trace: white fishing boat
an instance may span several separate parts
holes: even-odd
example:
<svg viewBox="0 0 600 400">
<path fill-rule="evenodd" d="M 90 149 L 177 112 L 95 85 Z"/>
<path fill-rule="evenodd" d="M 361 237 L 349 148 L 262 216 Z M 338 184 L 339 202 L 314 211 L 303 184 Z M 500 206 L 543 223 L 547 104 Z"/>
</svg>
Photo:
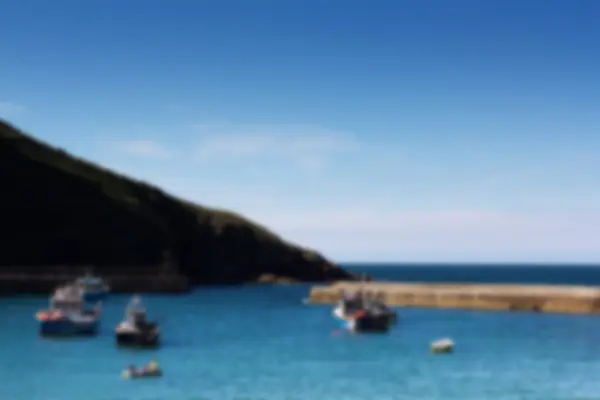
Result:
<svg viewBox="0 0 600 400">
<path fill-rule="evenodd" d="M 76 285 L 65 285 L 57 288 L 51 297 L 48 309 L 36 313 L 36 318 L 40 323 L 40 334 L 46 336 L 55 335 L 64 336 L 87 335 L 96 335 L 99 329 L 101 309 L 99 304 L 92 310 L 86 310 L 82 291 Z"/>
</svg>

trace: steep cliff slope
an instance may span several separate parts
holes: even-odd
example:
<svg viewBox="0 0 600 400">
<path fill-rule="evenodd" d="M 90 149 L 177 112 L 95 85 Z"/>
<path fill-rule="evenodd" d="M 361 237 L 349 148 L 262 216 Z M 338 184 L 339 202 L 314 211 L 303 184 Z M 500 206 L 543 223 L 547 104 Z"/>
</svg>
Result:
<svg viewBox="0 0 600 400">
<path fill-rule="evenodd" d="M 192 283 L 201 284 L 239 283 L 253 281 L 266 274 L 302 281 L 319 281 L 354 278 L 313 251 L 289 244 L 270 231 L 234 213 L 202 207 L 173 197 L 150 185 L 130 179 L 51 147 L 23 133 L 8 123 L 0 120 L 0 230 L 2 238 L 0 253 L 0 273 L 16 266 L 55 265 L 94 265 L 101 274 L 103 266 L 161 266 L 189 277 Z"/>
</svg>

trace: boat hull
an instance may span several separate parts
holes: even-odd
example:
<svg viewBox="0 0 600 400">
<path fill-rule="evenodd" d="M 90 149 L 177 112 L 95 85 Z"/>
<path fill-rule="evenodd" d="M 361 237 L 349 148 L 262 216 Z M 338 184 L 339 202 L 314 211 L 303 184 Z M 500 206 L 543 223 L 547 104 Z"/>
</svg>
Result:
<svg viewBox="0 0 600 400">
<path fill-rule="evenodd" d="M 137 371 L 133 374 L 128 371 L 123 371 L 122 375 L 123 379 L 134 379 L 155 378 L 164 376 L 161 370 L 157 370 L 155 371 Z"/>
<path fill-rule="evenodd" d="M 397 322 L 398 318 L 396 312 L 374 315 L 366 315 L 361 317 L 357 317 L 353 315 L 348 315 L 344 314 L 341 308 L 335 308 L 333 314 L 338 321 L 342 324 L 343 327 L 353 332 L 368 333 L 387 333 Z"/>
<path fill-rule="evenodd" d="M 160 346 L 160 336 L 158 333 L 154 334 L 148 334 L 136 332 L 118 332 L 115 334 L 115 338 L 117 346 L 126 347 L 149 348 L 155 348 Z"/>
<path fill-rule="evenodd" d="M 368 317 L 357 318 L 353 320 L 349 323 L 349 329 L 354 332 L 361 333 L 387 333 L 393 327 L 393 322 L 390 316 L 366 316 Z"/>
<path fill-rule="evenodd" d="M 93 336 L 98 334 L 99 328 L 99 321 L 97 320 L 89 322 L 76 322 L 66 319 L 62 320 L 52 321 L 40 321 L 39 333 L 43 336 Z"/>
</svg>

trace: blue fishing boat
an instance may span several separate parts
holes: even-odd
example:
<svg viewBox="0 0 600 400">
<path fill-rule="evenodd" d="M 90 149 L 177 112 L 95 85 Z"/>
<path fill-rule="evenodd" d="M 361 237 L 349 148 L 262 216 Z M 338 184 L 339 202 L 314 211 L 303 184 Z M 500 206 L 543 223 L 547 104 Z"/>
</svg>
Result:
<svg viewBox="0 0 600 400">
<path fill-rule="evenodd" d="M 83 295 L 83 300 L 86 302 L 95 302 L 103 300 L 106 298 L 110 290 L 108 285 L 102 278 L 92 275 L 91 272 L 87 272 L 85 276 L 79 278 L 75 281 L 75 285 L 82 291 Z"/>
<path fill-rule="evenodd" d="M 99 303 L 93 310 L 86 310 L 82 292 L 76 285 L 67 285 L 56 289 L 53 295 L 51 296 L 48 310 L 41 311 L 36 314 L 36 318 L 40 323 L 39 327 L 41 336 L 84 336 L 97 334 L 99 329 L 101 312 Z"/>
</svg>

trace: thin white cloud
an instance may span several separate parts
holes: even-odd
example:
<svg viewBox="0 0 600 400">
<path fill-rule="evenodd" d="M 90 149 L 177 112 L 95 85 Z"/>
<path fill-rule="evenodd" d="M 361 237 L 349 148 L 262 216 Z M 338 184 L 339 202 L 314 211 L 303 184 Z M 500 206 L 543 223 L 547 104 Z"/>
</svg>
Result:
<svg viewBox="0 0 600 400">
<path fill-rule="evenodd" d="M 210 124 L 198 124 L 193 127 L 201 134 L 196 149 L 196 157 L 201 160 L 212 161 L 225 159 L 274 159 L 292 162 L 309 169 L 318 168 L 327 162 L 330 157 L 357 149 L 358 144 L 354 137 L 348 134 L 320 127 L 305 125 L 278 125 L 268 124 L 246 125 Z"/>
<path fill-rule="evenodd" d="M 25 108 L 21 105 L 13 102 L 4 101 L 0 101 L 0 118 L 13 118 L 21 115 L 25 112 Z"/>
<path fill-rule="evenodd" d="M 533 171 L 518 185 L 501 174 L 474 174 L 462 182 L 451 175 L 461 176 L 462 170 L 452 171 L 450 167 L 412 174 L 411 164 L 398 165 L 398 156 L 382 171 L 401 171 L 371 185 L 365 185 L 379 169 L 369 169 L 356 184 L 341 184 L 339 178 L 349 173 L 336 170 L 334 176 L 323 175 L 323 179 L 308 179 L 306 186 L 293 184 L 292 179 L 283 183 L 268 174 L 249 174 L 247 170 L 264 159 L 273 161 L 268 167 L 285 168 L 294 165 L 317 170 L 341 155 L 360 150 L 379 162 L 387 161 L 373 152 L 380 147 L 364 147 L 352 135 L 318 127 L 289 125 L 237 125 L 198 124 L 189 135 L 198 138 L 197 146 L 177 147 L 177 154 L 187 161 L 194 156 L 213 162 L 227 160 L 242 161 L 228 169 L 214 168 L 209 174 L 201 174 L 175 163 L 155 164 L 158 171 L 152 171 L 147 164 L 131 163 L 141 173 L 135 173 L 179 196 L 200 203 L 234 210 L 269 227 L 284 238 L 317 249 L 338 260 L 459 261 L 600 261 L 600 208 L 593 201 L 598 191 L 581 189 L 587 182 L 581 180 L 575 200 L 557 191 L 554 197 L 542 174 Z M 154 141 L 125 141 L 118 143 L 118 149 L 129 154 L 151 158 L 171 157 L 173 153 Z M 442 185 L 446 175 L 458 182 L 451 185 Z M 381 187 L 391 182 L 395 186 L 391 188 Z"/>
<path fill-rule="evenodd" d="M 174 155 L 171 151 L 159 143 L 151 140 L 132 140 L 128 141 L 121 141 L 114 144 L 115 148 L 119 151 L 131 155 L 139 157 L 157 159 L 165 159 L 170 158 Z"/>
</svg>

